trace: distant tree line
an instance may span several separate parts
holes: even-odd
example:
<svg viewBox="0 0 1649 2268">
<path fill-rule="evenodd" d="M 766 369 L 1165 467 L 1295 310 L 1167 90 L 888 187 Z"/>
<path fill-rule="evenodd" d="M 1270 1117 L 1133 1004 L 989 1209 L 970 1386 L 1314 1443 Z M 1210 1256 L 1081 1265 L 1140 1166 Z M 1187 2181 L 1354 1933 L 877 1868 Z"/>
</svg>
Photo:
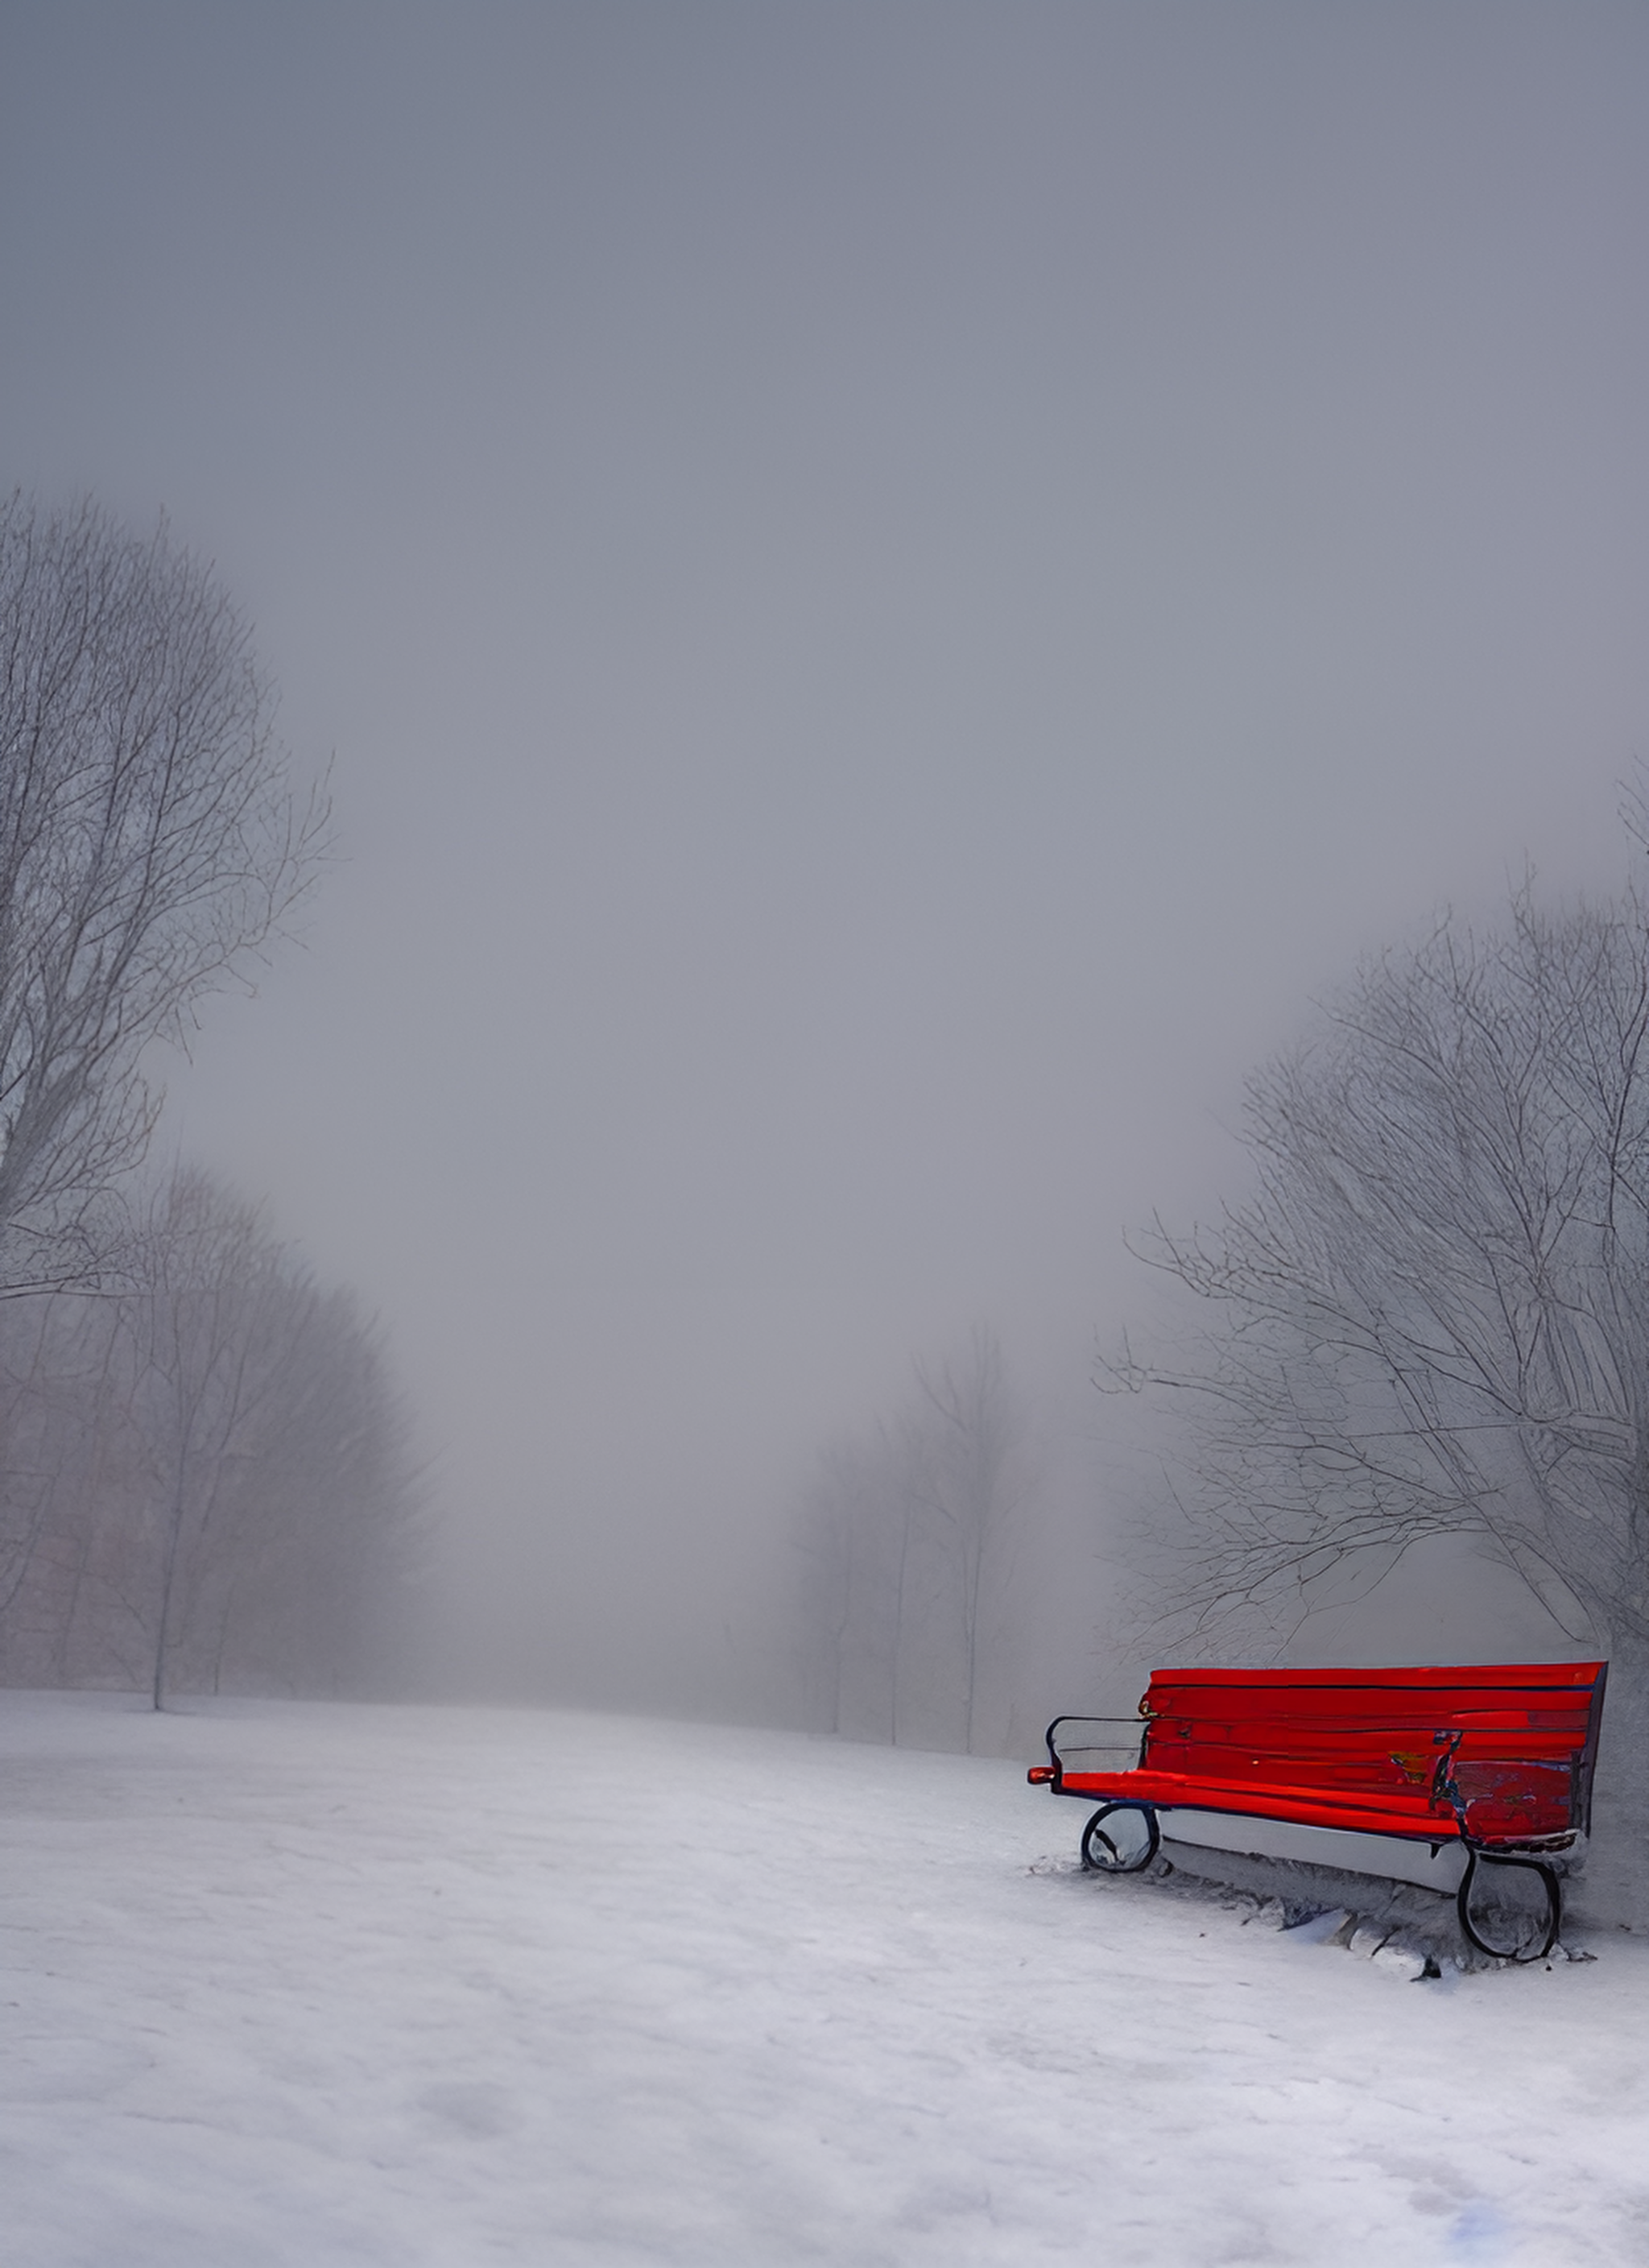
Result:
<svg viewBox="0 0 1649 2268">
<path fill-rule="evenodd" d="M 196 1172 L 180 1171 L 157 1189 L 136 1182 L 157 1121 L 146 1049 L 184 1036 L 202 996 L 249 978 L 313 884 L 327 844 L 325 798 L 295 792 L 247 627 L 213 574 L 159 531 L 134 537 L 91 502 L 63 513 L 17 494 L 0 504 L 0 1679 L 137 1687 L 160 1706 L 169 1689 L 334 1690 L 350 1683 L 413 1558 L 418 1513 L 406 1415 L 387 1380 L 380 1337 L 346 1292 L 325 1290 L 244 1203 Z"/>
</svg>

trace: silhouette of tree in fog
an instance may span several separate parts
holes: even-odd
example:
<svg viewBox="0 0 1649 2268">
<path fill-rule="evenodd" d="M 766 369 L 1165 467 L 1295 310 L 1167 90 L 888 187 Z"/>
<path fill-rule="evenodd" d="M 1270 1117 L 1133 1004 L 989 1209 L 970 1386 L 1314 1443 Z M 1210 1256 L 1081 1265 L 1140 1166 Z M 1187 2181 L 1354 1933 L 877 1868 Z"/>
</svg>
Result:
<svg viewBox="0 0 1649 2268">
<path fill-rule="evenodd" d="M 152 1039 L 180 1036 L 201 997 L 242 976 L 273 939 L 315 872 L 326 818 L 321 803 L 296 801 L 271 727 L 273 696 L 252 654 L 248 628 L 211 571 L 175 547 L 164 526 L 147 539 L 127 534 L 94 503 L 53 512 L 17 494 L 0 504 L 0 1264 L 11 1275 L 59 1282 L 89 1264 L 88 1204 L 144 1152 L 157 1108 L 138 1064 Z"/>
<path fill-rule="evenodd" d="M 0 1416 L 10 1447 L 3 1485 L 7 1549 L 0 1602 L 0 1675 L 40 1683 L 143 1683 L 158 1709 L 173 1689 L 329 1691 L 357 1683 L 417 1554 L 421 1504 L 405 1410 L 388 1379 L 378 1336 L 346 1292 L 324 1289 L 250 1208 L 197 1173 L 183 1172 L 152 1197 L 127 1258 L 132 1285 L 116 1296 L 19 1298 L 0 1310 Z"/>
<path fill-rule="evenodd" d="M 983 1618 L 990 1585 L 1007 1547 L 1009 1522 L 1020 1500 L 1010 1467 L 1024 1440 L 1024 1419 L 1009 1386 L 996 1334 L 975 1328 L 963 1353 L 931 1367 L 918 1362 L 917 1376 L 921 1400 L 912 1469 L 919 1502 L 953 1596 L 963 1687 L 964 1748 L 970 1753 L 975 1746 L 983 1638 Z"/>
<path fill-rule="evenodd" d="M 889 1416 L 863 1433 L 842 1436 L 826 1448 L 801 1506 L 802 1618 L 824 1682 L 830 1729 L 863 1737 L 949 1739 L 968 1751 L 975 1746 L 989 1657 L 990 1617 L 1005 1580 L 1024 1491 L 1019 1464 L 1027 1429 L 993 1332 L 976 1329 L 963 1350 L 936 1363 L 917 1363 L 913 1389 Z"/>
<path fill-rule="evenodd" d="M 907 1607 L 910 1586 L 912 1532 L 918 1501 L 910 1469 L 909 1428 L 896 1422 L 877 1425 L 865 1434 L 841 1434 L 821 1451 L 816 1473 L 802 1498 L 802 1620 L 821 1663 L 829 1731 L 880 1737 L 896 1746 L 901 1738 L 902 1670 L 905 1669 Z"/>
<path fill-rule="evenodd" d="M 393 1576 L 394 1547 L 404 1543 L 411 1478 L 401 1422 L 370 1341 L 344 1295 L 322 1293 L 306 1268 L 265 1231 L 254 1209 L 227 1196 L 203 1174 L 176 1174 L 151 1207 L 139 1246 L 141 1282 L 123 1303 L 134 1344 L 132 1417 L 150 1478 L 157 1560 L 151 1700 L 160 1709 L 174 1660 L 186 1653 L 198 1682 L 218 1685 L 232 1634 L 289 1619 L 283 1648 L 289 1660 L 326 1657 L 306 1624 L 334 1624 L 361 1574 Z"/>
<path fill-rule="evenodd" d="M 247 625 L 211 571 L 158 533 L 135 538 L 92 503 L 53 512 L 17 494 L 0 503 L 0 1648 L 6 1675 L 144 1683 L 158 1709 L 171 1682 L 216 1685 L 227 1677 L 314 1690 L 350 1675 L 373 1610 L 406 1565 L 416 1506 L 402 1412 L 386 1381 L 377 1336 L 344 1293 L 323 1292 L 247 1207 L 197 1174 L 179 1174 L 140 1211 L 119 1211 L 111 1192 L 146 1150 L 158 1104 L 140 1068 L 152 1040 L 182 1037 L 202 996 L 247 976 L 313 880 L 324 849 L 325 799 L 294 797 Z"/>
</svg>

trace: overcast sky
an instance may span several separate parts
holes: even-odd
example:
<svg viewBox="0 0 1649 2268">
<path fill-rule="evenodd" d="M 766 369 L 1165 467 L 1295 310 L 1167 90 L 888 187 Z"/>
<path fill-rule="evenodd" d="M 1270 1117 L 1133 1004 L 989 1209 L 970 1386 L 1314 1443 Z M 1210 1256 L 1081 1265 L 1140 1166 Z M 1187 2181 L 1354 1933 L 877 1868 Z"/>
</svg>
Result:
<svg viewBox="0 0 1649 2268">
<path fill-rule="evenodd" d="M 1649 745 L 1646 216 L 1649 11 L 1630 4 L 892 0 L 591 0 L 591 4 L 0 0 L 0 481 L 102 499 L 210 553 L 256 622 L 299 763 L 335 759 L 343 860 L 259 1001 L 216 1006 L 173 1091 L 167 1139 L 270 1199 L 278 1223 L 384 1313 L 458 1513 L 522 1543 L 513 1589 L 548 1657 L 637 1675 L 718 1614 L 730 1548 L 748 1565 L 821 1435 L 900 1389 L 910 1356 L 993 1318 L 1028 1382 L 1062 1410 L 1137 1295 L 1121 1233 L 1156 1207 L 1183 1218 L 1237 1183 L 1240 1079 L 1368 948 L 1410 933 L 1441 903 L 1487 905 L 1529 854 L 1557 887 L 1618 877 L 1615 782 Z"/>
</svg>

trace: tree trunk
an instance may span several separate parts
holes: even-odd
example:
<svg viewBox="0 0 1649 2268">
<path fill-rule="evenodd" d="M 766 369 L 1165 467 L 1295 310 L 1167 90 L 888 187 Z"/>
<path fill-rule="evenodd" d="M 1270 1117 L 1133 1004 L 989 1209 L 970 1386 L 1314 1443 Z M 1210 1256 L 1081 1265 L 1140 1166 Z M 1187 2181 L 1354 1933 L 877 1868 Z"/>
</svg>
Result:
<svg viewBox="0 0 1649 2268">
<path fill-rule="evenodd" d="M 1617 1641 L 1612 1648 L 1594 1785 L 1592 1838 L 1584 1873 L 1576 1881 L 1565 1904 L 1579 1921 L 1649 1933 L 1649 1645 Z"/>
<path fill-rule="evenodd" d="M 162 1568 L 158 1621 L 155 1649 L 151 1690 L 152 1708 L 156 1712 L 164 1710 L 166 1666 L 170 1638 L 171 1610 L 175 1587 L 180 1543 L 185 1510 L 181 1482 L 172 1511 Z"/>
</svg>

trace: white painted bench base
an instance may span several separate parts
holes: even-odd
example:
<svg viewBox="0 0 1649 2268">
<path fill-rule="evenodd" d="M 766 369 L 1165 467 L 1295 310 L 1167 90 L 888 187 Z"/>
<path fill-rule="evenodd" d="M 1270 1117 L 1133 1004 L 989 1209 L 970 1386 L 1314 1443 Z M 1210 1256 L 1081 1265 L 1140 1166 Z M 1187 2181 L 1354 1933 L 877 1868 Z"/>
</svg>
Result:
<svg viewBox="0 0 1649 2268">
<path fill-rule="evenodd" d="M 1452 1838 L 1435 1847 L 1425 1842 L 1181 1808 L 1159 1809 L 1159 1815 L 1163 1837 L 1198 1846 L 1266 1858 L 1294 1860 L 1410 1882 L 1448 1896 L 1455 1895 L 1465 1871 L 1467 1852 L 1459 1839 Z"/>
</svg>

